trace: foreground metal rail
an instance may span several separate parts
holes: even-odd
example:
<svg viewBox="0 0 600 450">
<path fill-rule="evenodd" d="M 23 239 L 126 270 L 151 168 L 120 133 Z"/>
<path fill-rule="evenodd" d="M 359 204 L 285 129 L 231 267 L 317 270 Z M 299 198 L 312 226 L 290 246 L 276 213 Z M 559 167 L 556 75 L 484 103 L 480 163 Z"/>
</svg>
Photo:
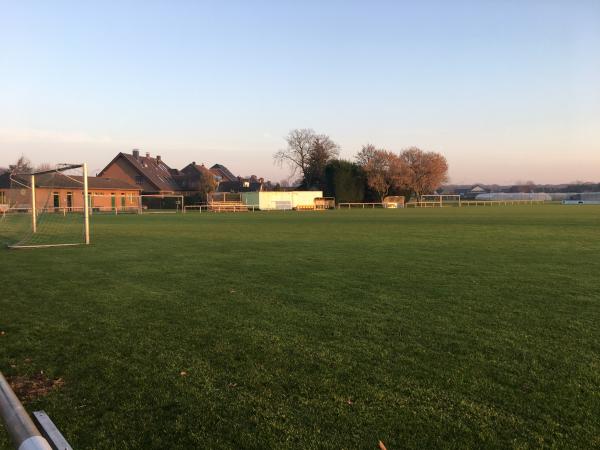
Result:
<svg viewBox="0 0 600 450">
<path fill-rule="evenodd" d="M 0 415 L 4 421 L 8 432 L 15 446 L 19 450 L 52 450 L 52 448 L 46 440 L 42 436 L 25 410 L 23 406 L 4 377 L 0 372 Z"/>
</svg>

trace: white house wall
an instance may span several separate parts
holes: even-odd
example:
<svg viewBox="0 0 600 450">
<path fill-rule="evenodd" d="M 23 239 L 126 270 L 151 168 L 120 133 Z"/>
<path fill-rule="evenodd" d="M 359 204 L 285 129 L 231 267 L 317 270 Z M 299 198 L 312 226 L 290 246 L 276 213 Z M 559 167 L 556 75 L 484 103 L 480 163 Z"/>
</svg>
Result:
<svg viewBox="0 0 600 450">
<path fill-rule="evenodd" d="M 251 205 L 257 205 L 262 210 L 286 209 L 295 208 L 299 206 L 314 205 L 315 198 L 323 197 L 322 191 L 310 191 L 270 192 L 254 192 L 242 193 L 242 200 L 244 204 Z"/>
</svg>

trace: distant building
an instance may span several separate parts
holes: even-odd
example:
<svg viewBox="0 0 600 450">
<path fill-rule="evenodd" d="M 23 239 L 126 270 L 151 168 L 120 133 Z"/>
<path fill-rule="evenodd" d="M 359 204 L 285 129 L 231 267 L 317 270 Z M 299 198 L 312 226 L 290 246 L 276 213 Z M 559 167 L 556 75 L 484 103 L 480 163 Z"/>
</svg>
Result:
<svg viewBox="0 0 600 450">
<path fill-rule="evenodd" d="M 484 185 L 480 184 L 474 184 L 476 185 L 460 186 L 448 186 L 444 187 L 440 193 L 446 195 L 460 195 L 464 199 L 474 199 L 478 195 L 488 193 L 491 191 L 489 188 Z"/>
<path fill-rule="evenodd" d="M 256 191 L 254 192 L 247 192 L 240 194 L 242 203 L 246 205 L 257 207 L 261 210 L 280 210 L 303 209 L 314 209 L 317 199 L 322 199 L 323 195 L 323 191 L 300 191 L 286 192 L 282 191 L 260 192 Z"/>
<path fill-rule="evenodd" d="M 138 150 L 134 149 L 131 154 L 119 153 L 98 175 L 122 180 L 140 187 L 143 194 L 182 195 L 194 195 L 199 188 L 198 184 L 204 171 L 210 172 L 218 183 L 216 191 L 221 192 L 236 192 L 257 191 L 262 189 L 263 180 L 255 177 L 248 179 L 237 177 L 226 167 L 218 163 L 208 169 L 203 165 L 199 165 L 194 161 L 180 170 L 169 167 L 160 156 L 152 157 L 149 152 L 142 156 Z"/>
<path fill-rule="evenodd" d="M 35 179 L 36 195 L 36 208 L 54 210 L 78 210 L 83 209 L 83 177 L 67 175 L 58 173 L 52 174 L 37 175 Z M 115 209 L 138 209 L 140 188 L 125 181 L 103 177 L 88 177 L 89 204 L 91 208 L 100 209 L 110 208 Z M 10 173 L 6 172 L 0 175 L 0 204 L 7 205 L 15 209 L 31 207 L 30 177 L 17 175 L 11 177 Z"/>
<path fill-rule="evenodd" d="M 237 177 L 226 167 L 220 164 L 215 164 L 209 169 L 219 183 L 224 182 L 233 182 L 237 181 L 238 177 Z"/>
<path fill-rule="evenodd" d="M 139 150 L 135 149 L 132 154 L 120 153 L 98 174 L 101 177 L 108 177 L 122 180 L 139 187 L 144 194 L 172 194 L 181 191 L 181 187 L 175 178 L 179 173 L 177 169 L 172 169 L 164 162 L 160 156 L 152 157 L 147 152 L 145 156 L 141 156 Z"/>
<path fill-rule="evenodd" d="M 206 168 L 204 165 L 199 165 L 193 162 L 186 166 L 181 170 L 179 175 L 175 177 L 182 190 L 187 192 L 192 195 L 196 192 L 203 190 L 202 182 L 204 177 L 209 176 L 214 176 L 211 170 Z"/>
<path fill-rule="evenodd" d="M 523 200 L 548 201 L 552 200 L 551 195 L 546 193 L 519 193 L 513 192 L 511 193 L 504 192 L 500 193 L 490 193 L 478 194 L 475 198 L 476 200 L 493 201 L 500 201 Z"/>
<path fill-rule="evenodd" d="M 248 178 L 239 177 L 234 181 L 221 181 L 217 188 L 217 192 L 233 192 L 231 193 L 240 192 L 238 193 L 247 192 L 259 192 L 263 191 L 264 184 L 264 180 L 261 178 L 256 178 L 255 176 Z"/>
<path fill-rule="evenodd" d="M 579 193 L 570 195 L 567 199 L 563 200 L 563 204 L 573 204 L 586 205 L 584 204 L 600 205 L 600 192 L 588 192 L 586 193 Z"/>
</svg>

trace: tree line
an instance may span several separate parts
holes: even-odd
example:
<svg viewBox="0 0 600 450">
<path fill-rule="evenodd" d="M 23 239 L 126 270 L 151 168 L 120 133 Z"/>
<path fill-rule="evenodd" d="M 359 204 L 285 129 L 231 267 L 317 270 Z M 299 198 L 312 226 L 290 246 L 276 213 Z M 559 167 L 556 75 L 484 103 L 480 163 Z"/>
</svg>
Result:
<svg viewBox="0 0 600 450">
<path fill-rule="evenodd" d="M 313 129 L 293 129 L 286 137 L 287 147 L 277 152 L 273 157 L 279 165 L 287 165 L 291 171 L 291 176 L 299 177 L 297 183 L 301 189 L 318 189 L 324 191 L 324 195 L 335 197 L 338 202 L 358 202 L 375 200 L 381 201 L 388 195 L 403 195 L 408 198 L 414 196 L 419 200 L 422 195 L 433 192 L 448 179 L 448 165 L 444 156 L 438 153 L 425 151 L 416 147 L 407 148 L 398 153 L 369 144 L 363 146 L 352 161 L 344 160 L 339 158 L 340 147 L 327 135 L 315 133 Z"/>
</svg>

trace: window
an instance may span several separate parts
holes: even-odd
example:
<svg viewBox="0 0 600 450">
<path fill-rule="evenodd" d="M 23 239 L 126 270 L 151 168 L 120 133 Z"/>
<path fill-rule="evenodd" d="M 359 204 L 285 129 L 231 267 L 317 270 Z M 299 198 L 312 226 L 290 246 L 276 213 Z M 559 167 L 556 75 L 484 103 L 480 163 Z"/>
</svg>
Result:
<svg viewBox="0 0 600 450">
<path fill-rule="evenodd" d="M 67 192 L 67 208 L 71 209 L 73 206 L 73 193 L 71 192 Z"/>
<path fill-rule="evenodd" d="M 142 185 L 144 181 L 144 177 L 142 176 L 136 176 L 135 179 L 135 183 L 138 185 Z"/>
<path fill-rule="evenodd" d="M 125 207 L 126 205 L 126 200 L 125 193 L 121 193 L 121 207 Z"/>
<path fill-rule="evenodd" d="M 250 187 L 250 183 L 248 181 L 244 181 L 243 183 L 243 187 L 245 188 L 249 188 Z"/>
<path fill-rule="evenodd" d="M 54 208 L 59 208 L 60 206 L 60 195 L 58 192 L 54 192 L 53 195 L 53 204 Z"/>
<path fill-rule="evenodd" d="M 0 191 L 0 204 L 7 204 L 6 193 L 4 191 Z"/>
</svg>

